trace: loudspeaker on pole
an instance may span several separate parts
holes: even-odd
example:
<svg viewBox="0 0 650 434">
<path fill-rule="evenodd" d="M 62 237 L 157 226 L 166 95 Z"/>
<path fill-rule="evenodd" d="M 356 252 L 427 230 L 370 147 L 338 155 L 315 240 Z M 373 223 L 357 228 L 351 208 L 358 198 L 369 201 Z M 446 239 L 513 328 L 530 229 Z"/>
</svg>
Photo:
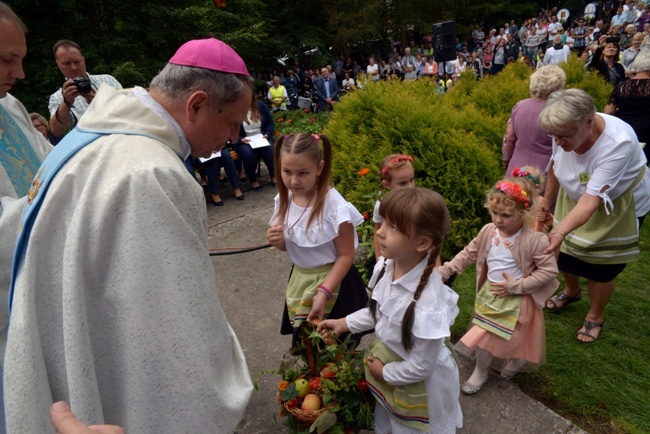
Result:
<svg viewBox="0 0 650 434">
<path fill-rule="evenodd" d="M 457 57 L 456 46 L 456 30 L 455 21 L 447 21 L 444 22 L 433 24 L 433 31 L 435 59 L 436 62 L 454 61 Z"/>
</svg>

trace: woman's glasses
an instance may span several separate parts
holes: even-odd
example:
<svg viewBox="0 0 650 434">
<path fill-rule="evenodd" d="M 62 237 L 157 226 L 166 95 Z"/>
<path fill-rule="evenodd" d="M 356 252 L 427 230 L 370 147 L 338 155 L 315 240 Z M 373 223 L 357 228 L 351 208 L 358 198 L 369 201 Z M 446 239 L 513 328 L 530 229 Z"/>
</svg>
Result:
<svg viewBox="0 0 650 434">
<path fill-rule="evenodd" d="M 572 139 L 576 136 L 577 132 L 581 129 L 580 128 L 579 126 L 572 134 L 563 136 L 557 135 L 551 133 L 547 133 L 548 136 L 556 140 L 557 141 L 564 141 Z"/>
</svg>

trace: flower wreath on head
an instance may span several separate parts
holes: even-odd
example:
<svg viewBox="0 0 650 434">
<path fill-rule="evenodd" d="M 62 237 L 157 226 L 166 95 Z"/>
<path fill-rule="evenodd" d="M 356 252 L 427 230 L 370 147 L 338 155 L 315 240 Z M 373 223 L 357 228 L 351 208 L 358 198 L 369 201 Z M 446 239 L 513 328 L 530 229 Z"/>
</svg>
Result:
<svg viewBox="0 0 650 434">
<path fill-rule="evenodd" d="M 521 185 L 505 181 L 498 181 L 495 187 L 495 190 L 506 194 L 511 197 L 517 202 L 521 203 L 526 210 L 533 205 L 533 201 L 529 198 L 525 190 Z"/>
<path fill-rule="evenodd" d="M 392 158 L 390 163 L 392 164 L 396 164 L 402 161 L 408 161 L 412 163 L 413 163 L 414 160 L 412 156 L 406 155 L 399 155 L 397 156 Z M 388 165 L 381 169 L 381 172 L 382 176 L 387 174 L 390 170 L 391 169 L 390 165 Z"/>
<path fill-rule="evenodd" d="M 514 168 L 511 173 L 512 177 L 525 177 L 531 179 L 535 184 L 539 186 L 540 182 L 538 178 L 530 173 L 530 172 L 524 169 L 520 168 Z"/>
</svg>

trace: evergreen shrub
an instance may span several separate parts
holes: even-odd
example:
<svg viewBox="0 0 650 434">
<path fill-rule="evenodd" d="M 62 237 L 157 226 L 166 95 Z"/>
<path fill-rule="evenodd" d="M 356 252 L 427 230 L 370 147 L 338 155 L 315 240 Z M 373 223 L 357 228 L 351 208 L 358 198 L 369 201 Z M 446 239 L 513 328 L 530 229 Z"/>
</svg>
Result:
<svg viewBox="0 0 650 434">
<path fill-rule="evenodd" d="M 112 74 L 124 88 L 127 88 L 137 86 L 141 86 L 145 87 L 149 85 L 150 80 L 146 76 L 138 67 L 134 62 L 124 62 L 116 67 Z"/>
<path fill-rule="evenodd" d="M 414 156 L 417 185 L 437 191 L 444 197 L 452 217 L 452 231 L 445 245 L 444 257 L 451 257 L 469 243 L 483 225 L 490 220 L 484 205 L 486 191 L 505 175 L 502 167 L 501 146 L 506 124 L 512 108 L 518 101 L 529 98 L 529 76 L 534 72 L 521 63 L 512 63 L 496 76 L 476 82 L 471 73 L 463 74 L 459 84 L 443 95 L 438 94 L 436 85 L 432 81 L 368 83 L 363 90 L 358 90 L 343 97 L 337 105 L 323 132 L 333 141 L 334 151 L 333 178 L 338 190 L 361 211 L 371 213 L 380 188 L 379 165 L 383 157 L 396 152 Z M 565 67 L 568 76 L 567 85 L 584 89 L 594 97 L 598 109 L 602 110 L 612 88 L 595 74 L 587 73 L 578 59 L 573 56 Z"/>
</svg>

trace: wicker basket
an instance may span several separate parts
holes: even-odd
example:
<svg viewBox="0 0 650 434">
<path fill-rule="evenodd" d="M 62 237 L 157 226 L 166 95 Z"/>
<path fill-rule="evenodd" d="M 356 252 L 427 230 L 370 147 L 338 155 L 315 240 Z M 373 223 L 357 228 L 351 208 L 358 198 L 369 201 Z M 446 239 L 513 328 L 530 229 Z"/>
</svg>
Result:
<svg viewBox="0 0 650 434">
<path fill-rule="evenodd" d="M 294 417 L 298 421 L 301 426 L 305 428 L 309 428 L 316 420 L 321 415 L 329 410 L 329 409 L 334 407 L 338 403 L 332 403 L 317 410 L 303 410 L 297 407 L 292 408 L 288 408 L 285 402 L 284 407 L 286 412 Z"/>
<path fill-rule="evenodd" d="M 298 407 L 288 408 L 286 403 L 283 404 L 286 412 L 294 417 L 302 427 L 309 428 L 319 416 L 326 412 L 331 408 L 335 407 L 339 403 L 331 403 L 328 405 L 322 407 L 318 410 L 303 410 Z M 315 362 L 315 354 L 319 351 L 311 343 L 311 341 L 308 337 L 309 333 L 305 329 L 305 327 L 301 327 L 300 331 L 302 334 L 303 341 L 305 344 L 305 357 L 307 365 L 309 369 L 309 376 L 303 374 L 302 378 L 309 380 L 309 377 L 317 376 Z M 311 322 L 313 327 L 317 326 L 320 320 L 316 319 Z"/>
</svg>

